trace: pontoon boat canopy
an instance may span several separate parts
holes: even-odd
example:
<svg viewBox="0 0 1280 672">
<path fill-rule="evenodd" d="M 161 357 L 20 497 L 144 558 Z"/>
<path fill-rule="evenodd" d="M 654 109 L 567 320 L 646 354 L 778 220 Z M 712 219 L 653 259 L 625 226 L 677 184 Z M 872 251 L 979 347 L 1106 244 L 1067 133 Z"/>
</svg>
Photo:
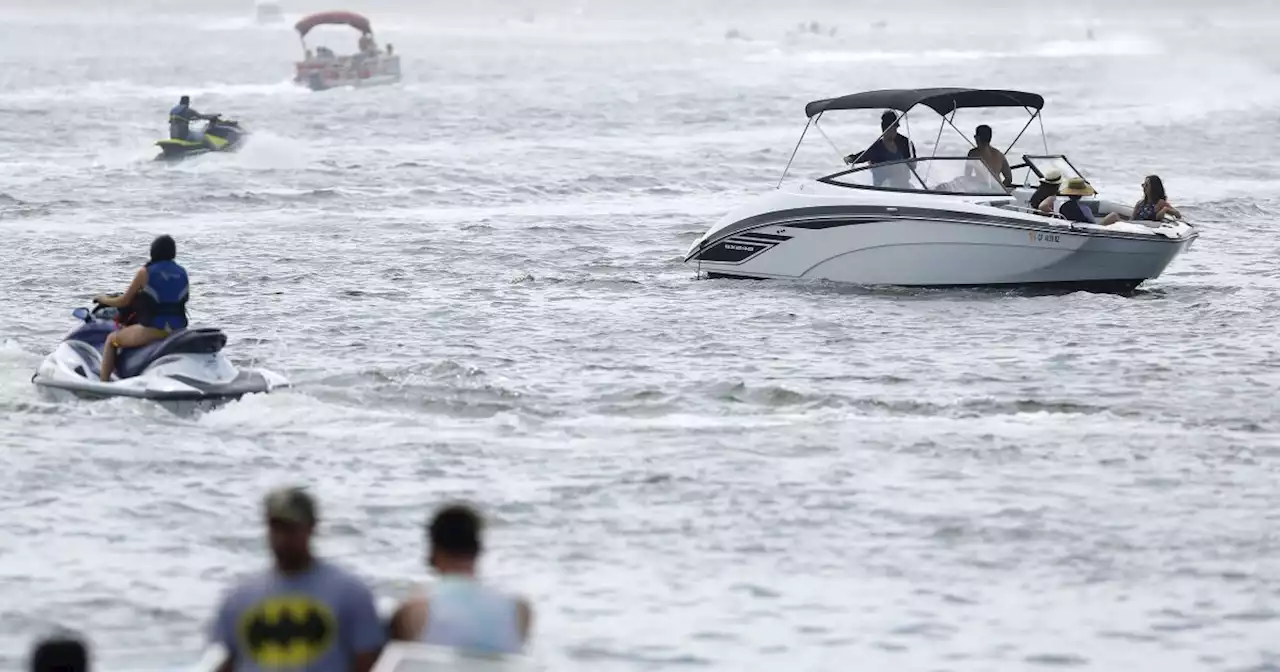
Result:
<svg viewBox="0 0 1280 672">
<path fill-rule="evenodd" d="M 366 17 L 352 12 L 342 11 L 331 11 L 313 14 L 302 19 L 295 24 L 295 29 L 304 37 L 311 30 L 320 25 L 348 25 L 364 33 L 372 33 L 370 22 Z"/>
<path fill-rule="evenodd" d="M 1021 107 L 1039 110 L 1044 106 L 1044 98 L 1037 94 L 1017 91 L 957 88 L 927 88 L 923 89 L 897 89 L 870 91 L 810 102 L 805 106 L 806 115 L 811 118 L 828 110 L 891 109 L 904 112 L 917 105 L 925 105 L 942 115 L 959 108 L 1004 107 Z"/>
</svg>

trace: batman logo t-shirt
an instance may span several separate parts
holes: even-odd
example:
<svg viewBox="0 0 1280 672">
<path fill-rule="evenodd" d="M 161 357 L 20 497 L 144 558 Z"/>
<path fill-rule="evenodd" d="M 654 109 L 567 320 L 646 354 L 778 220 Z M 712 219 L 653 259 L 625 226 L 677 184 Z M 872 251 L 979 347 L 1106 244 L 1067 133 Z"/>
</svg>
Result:
<svg viewBox="0 0 1280 672">
<path fill-rule="evenodd" d="M 385 643 L 385 630 L 379 620 L 371 592 L 358 578 L 332 565 L 319 563 L 302 575 L 285 576 L 273 571 L 247 581 L 236 588 L 225 599 L 214 626 L 214 638 L 234 653 L 236 671 L 270 671 L 348 672 L 354 655 L 361 652 L 376 651 Z"/>
</svg>

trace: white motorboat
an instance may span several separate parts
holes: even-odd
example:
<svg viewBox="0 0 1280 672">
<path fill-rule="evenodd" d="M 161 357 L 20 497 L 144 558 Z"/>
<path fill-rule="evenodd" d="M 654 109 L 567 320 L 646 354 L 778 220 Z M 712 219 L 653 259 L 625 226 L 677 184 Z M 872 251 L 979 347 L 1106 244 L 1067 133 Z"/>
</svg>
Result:
<svg viewBox="0 0 1280 672">
<path fill-rule="evenodd" d="M 1081 223 L 1032 210 L 1027 204 L 1040 178 L 1055 170 L 1066 180 L 1084 176 L 1065 156 L 1049 154 L 1046 139 L 1044 155 L 1024 155 L 1013 171 L 1025 171 L 1021 186 L 1007 188 L 975 157 L 929 156 L 854 167 L 816 179 L 784 186 L 790 161 L 777 188 L 730 212 L 692 245 L 684 259 L 709 277 L 765 279 L 819 279 L 860 284 L 929 287 L 984 286 L 1043 286 L 1125 292 L 1158 275 L 1199 236 L 1197 228 L 1183 221 L 1129 222 L 1132 207 L 1093 196 L 1081 200 L 1100 221 L 1114 211 L 1122 220 L 1109 226 Z M 929 107 L 954 129 L 952 118 L 960 108 L 1021 107 L 1031 115 L 1022 133 L 1039 117 L 1045 101 L 1038 94 L 1015 91 L 945 88 L 872 91 L 808 103 L 805 133 L 828 111 L 890 109 L 903 115 L 919 107 Z"/>
<path fill-rule="evenodd" d="M 102 351 L 106 339 L 117 326 L 115 319 L 118 310 L 98 304 L 92 313 L 86 308 L 77 308 L 72 313 L 80 322 L 41 364 L 32 379 L 33 383 L 50 396 L 72 396 L 85 399 L 124 397 L 147 399 L 181 406 L 186 403 L 213 405 L 240 398 L 246 394 L 262 393 L 290 386 L 288 381 L 278 374 L 264 369 L 239 369 L 222 352 L 227 337 L 221 330 L 210 328 L 183 329 L 160 341 L 142 347 L 119 350 L 116 362 L 116 373 L 110 382 L 100 382 Z"/>
<path fill-rule="evenodd" d="M 296 63 L 295 83 L 309 87 L 313 92 L 340 87 L 363 87 L 395 83 L 401 80 L 400 58 L 389 44 L 383 49 L 379 49 L 374 41 L 371 25 L 367 18 L 357 13 L 344 11 L 332 11 L 313 14 L 302 19 L 295 24 L 304 48 L 304 60 Z M 361 31 L 358 53 L 347 55 L 335 55 L 333 51 L 323 46 L 317 48 L 314 53 L 306 46 L 306 35 L 314 28 L 321 25 L 347 25 Z"/>
</svg>

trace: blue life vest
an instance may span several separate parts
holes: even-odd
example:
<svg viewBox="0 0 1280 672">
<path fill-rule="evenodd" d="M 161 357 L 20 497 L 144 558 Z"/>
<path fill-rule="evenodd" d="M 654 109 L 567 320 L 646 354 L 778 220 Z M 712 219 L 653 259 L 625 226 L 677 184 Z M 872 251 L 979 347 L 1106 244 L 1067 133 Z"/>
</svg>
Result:
<svg viewBox="0 0 1280 672">
<path fill-rule="evenodd" d="M 149 327 L 171 331 L 186 328 L 188 323 L 185 308 L 188 297 L 188 276 L 186 270 L 174 261 L 160 261 L 147 264 L 147 284 L 137 296 L 136 302 L 138 317 L 138 323 Z"/>
</svg>

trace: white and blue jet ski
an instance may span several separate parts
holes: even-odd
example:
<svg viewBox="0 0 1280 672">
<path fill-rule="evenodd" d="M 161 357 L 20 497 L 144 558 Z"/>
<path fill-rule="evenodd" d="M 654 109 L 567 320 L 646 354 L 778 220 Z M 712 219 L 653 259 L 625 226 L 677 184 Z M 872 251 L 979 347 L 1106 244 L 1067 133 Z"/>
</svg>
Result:
<svg viewBox="0 0 1280 672">
<path fill-rule="evenodd" d="M 81 321 L 40 365 L 31 382 L 56 397 L 59 391 L 83 398 L 131 397 L 166 402 L 220 402 L 238 399 L 246 394 L 269 392 L 290 385 L 284 377 L 264 369 L 238 369 L 222 352 L 228 338 L 221 330 L 214 328 L 189 328 L 175 332 L 163 340 L 140 347 L 123 349 L 117 352 L 115 373 L 110 382 L 100 382 L 102 354 L 107 336 L 116 328 L 117 308 L 96 304 L 92 312 L 84 307 L 76 308 L 72 314 Z"/>
</svg>

